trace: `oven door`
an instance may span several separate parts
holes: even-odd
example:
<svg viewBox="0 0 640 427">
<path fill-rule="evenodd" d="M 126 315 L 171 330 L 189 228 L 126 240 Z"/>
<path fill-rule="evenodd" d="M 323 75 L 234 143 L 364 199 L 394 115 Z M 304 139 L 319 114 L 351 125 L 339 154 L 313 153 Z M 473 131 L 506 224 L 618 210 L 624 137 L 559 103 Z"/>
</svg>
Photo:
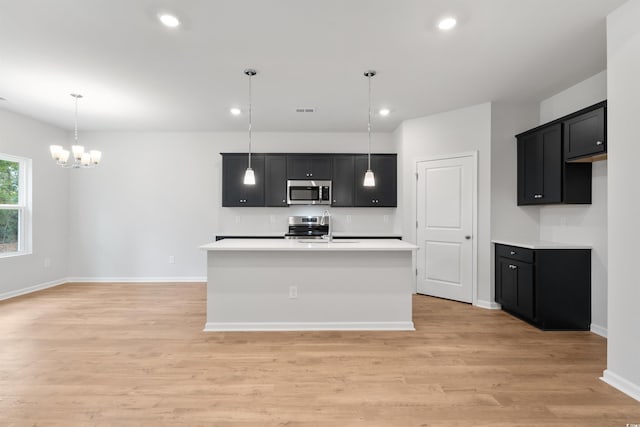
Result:
<svg viewBox="0 0 640 427">
<path fill-rule="evenodd" d="M 331 186 L 330 181 L 307 181 L 289 180 L 287 184 L 287 201 L 289 205 L 331 205 L 330 192 Z"/>
</svg>

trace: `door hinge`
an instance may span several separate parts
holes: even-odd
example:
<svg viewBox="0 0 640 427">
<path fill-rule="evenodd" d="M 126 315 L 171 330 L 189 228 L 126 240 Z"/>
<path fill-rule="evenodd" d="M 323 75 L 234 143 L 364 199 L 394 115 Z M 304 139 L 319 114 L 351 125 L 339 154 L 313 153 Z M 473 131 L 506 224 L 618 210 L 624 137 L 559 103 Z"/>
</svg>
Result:
<svg viewBox="0 0 640 427">
<path fill-rule="evenodd" d="M 417 220 L 416 223 L 416 228 L 419 228 L 419 224 Z"/>
<path fill-rule="evenodd" d="M 419 178 L 419 174 L 420 173 L 416 172 L 415 173 L 416 180 L 420 179 Z"/>
<path fill-rule="evenodd" d="M 418 276 L 418 269 L 416 269 L 415 272 L 416 276 Z"/>
</svg>

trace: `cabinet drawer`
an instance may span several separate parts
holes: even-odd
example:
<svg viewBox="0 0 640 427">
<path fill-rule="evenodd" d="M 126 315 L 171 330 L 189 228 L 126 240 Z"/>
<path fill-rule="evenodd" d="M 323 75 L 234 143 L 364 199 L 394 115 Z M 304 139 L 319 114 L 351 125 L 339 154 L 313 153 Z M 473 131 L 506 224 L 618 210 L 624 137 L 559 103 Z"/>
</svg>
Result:
<svg viewBox="0 0 640 427">
<path fill-rule="evenodd" d="M 533 263 L 533 255 L 534 251 L 530 249 L 514 246 L 496 244 L 496 257 L 504 257 L 528 263 Z"/>
</svg>

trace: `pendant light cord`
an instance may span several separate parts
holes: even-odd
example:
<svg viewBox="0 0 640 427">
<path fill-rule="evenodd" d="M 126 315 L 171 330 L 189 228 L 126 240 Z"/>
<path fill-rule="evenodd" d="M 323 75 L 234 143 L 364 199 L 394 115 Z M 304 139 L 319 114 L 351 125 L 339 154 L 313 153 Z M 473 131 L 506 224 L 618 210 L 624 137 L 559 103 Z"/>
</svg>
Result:
<svg viewBox="0 0 640 427">
<path fill-rule="evenodd" d="M 368 78 L 368 170 L 371 170 L 371 76 L 369 73 Z"/>
<path fill-rule="evenodd" d="M 251 168 L 251 156 L 252 134 L 252 74 L 249 74 L 249 127 L 248 131 L 249 141 L 248 168 Z"/>
<path fill-rule="evenodd" d="M 78 139 L 78 96 L 74 96 L 75 100 L 75 116 L 74 135 L 74 140 L 76 145 L 77 145 Z"/>
</svg>

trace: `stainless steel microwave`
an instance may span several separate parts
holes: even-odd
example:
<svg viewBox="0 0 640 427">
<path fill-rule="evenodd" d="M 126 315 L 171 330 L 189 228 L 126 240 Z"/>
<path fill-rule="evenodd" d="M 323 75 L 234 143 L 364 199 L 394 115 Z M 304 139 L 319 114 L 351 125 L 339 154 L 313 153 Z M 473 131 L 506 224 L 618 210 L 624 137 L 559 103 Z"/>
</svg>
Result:
<svg viewBox="0 0 640 427">
<path fill-rule="evenodd" d="M 329 180 L 287 180 L 287 203 L 290 205 L 331 205 L 332 200 L 331 181 Z"/>
</svg>

